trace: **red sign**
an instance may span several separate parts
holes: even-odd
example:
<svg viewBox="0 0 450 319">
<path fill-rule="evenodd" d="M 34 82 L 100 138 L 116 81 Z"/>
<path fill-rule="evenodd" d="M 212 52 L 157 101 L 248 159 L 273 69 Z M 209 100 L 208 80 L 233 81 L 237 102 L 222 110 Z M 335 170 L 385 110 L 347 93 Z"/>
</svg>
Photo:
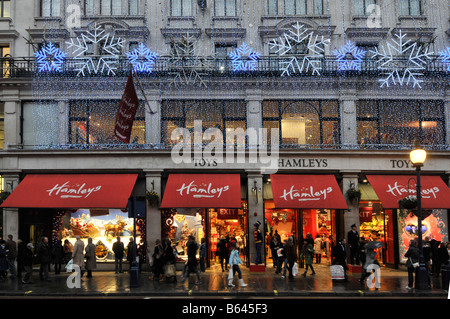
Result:
<svg viewBox="0 0 450 319">
<path fill-rule="evenodd" d="M 271 175 L 271 179 L 274 203 L 276 208 L 304 208 L 319 209 L 323 208 L 334 209 L 348 209 L 346 202 L 334 176 L 335 175 L 286 175 L 281 174 L 277 175 Z"/>
<path fill-rule="evenodd" d="M 129 143 L 134 119 L 139 105 L 139 101 L 135 89 L 131 70 L 126 84 L 124 93 L 122 97 L 116 117 L 115 136 L 120 140 L 126 143 Z"/>
<path fill-rule="evenodd" d="M 365 210 L 361 208 L 360 209 L 360 217 L 359 219 L 360 223 L 367 222 L 372 222 L 372 210 L 367 209 Z"/>
<path fill-rule="evenodd" d="M 238 209 L 218 209 L 217 212 L 217 218 L 220 219 L 238 219 Z"/>
<path fill-rule="evenodd" d="M 417 177 L 414 175 L 366 175 L 371 185 L 380 199 L 383 207 L 386 208 L 399 208 L 398 200 L 402 199 L 410 195 L 415 196 L 417 195 L 416 186 L 416 181 Z M 450 208 L 450 189 L 439 176 L 421 176 L 422 208 L 439 209 L 446 209 Z"/>
<path fill-rule="evenodd" d="M 4 202 L 1 207 L 44 208 L 64 208 L 68 209 L 91 208 L 118 208 L 122 209 L 127 207 L 128 201 L 134 186 L 137 178 L 137 174 L 88 174 L 84 175 L 80 174 L 47 174 L 37 175 L 29 174 L 24 179 Z"/>
<path fill-rule="evenodd" d="M 170 174 L 168 180 L 161 205 L 162 208 L 241 208 L 240 174 Z"/>
</svg>

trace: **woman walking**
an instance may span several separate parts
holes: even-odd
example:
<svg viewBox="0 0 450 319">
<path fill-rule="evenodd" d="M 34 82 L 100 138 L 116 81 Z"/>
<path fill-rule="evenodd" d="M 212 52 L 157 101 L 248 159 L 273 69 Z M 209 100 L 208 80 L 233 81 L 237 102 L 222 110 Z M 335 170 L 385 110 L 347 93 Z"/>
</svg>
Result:
<svg viewBox="0 0 450 319">
<path fill-rule="evenodd" d="M 305 271 L 303 274 L 303 275 L 305 278 L 308 270 L 308 266 L 312 271 L 312 275 L 315 275 L 315 273 L 312 263 L 313 265 L 314 248 L 312 244 L 310 242 L 306 241 L 303 246 L 301 254 L 302 257 L 304 257 L 305 263 Z"/>
<path fill-rule="evenodd" d="M 404 254 L 405 258 L 407 258 L 406 266 L 408 269 L 408 286 L 406 286 L 406 289 L 412 289 L 413 287 L 414 275 L 415 272 L 417 276 L 417 271 L 419 263 L 419 250 L 417 246 L 417 242 L 416 240 L 412 240 L 411 239 L 410 244 L 408 251 Z"/>
<path fill-rule="evenodd" d="M 92 278 L 92 270 L 96 269 L 96 256 L 95 249 L 96 247 L 94 243 L 93 245 L 93 240 L 92 238 L 88 238 L 88 244 L 85 249 L 85 254 L 86 262 L 85 267 L 87 271 L 87 278 Z"/>
</svg>

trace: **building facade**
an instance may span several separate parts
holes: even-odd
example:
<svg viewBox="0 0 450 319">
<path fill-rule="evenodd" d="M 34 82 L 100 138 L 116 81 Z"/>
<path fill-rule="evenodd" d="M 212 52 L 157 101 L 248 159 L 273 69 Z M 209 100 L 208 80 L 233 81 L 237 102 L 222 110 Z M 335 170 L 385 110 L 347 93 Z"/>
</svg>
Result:
<svg viewBox="0 0 450 319">
<path fill-rule="evenodd" d="M 138 231 L 143 242 L 152 247 L 157 239 L 168 237 L 181 245 L 188 234 L 207 239 L 210 261 L 215 257 L 216 244 L 222 235 L 237 236 L 248 264 L 254 263 L 257 254 L 253 225 L 261 222 L 260 230 L 269 238 L 277 231 L 285 238 L 292 235 L 300 240 L 308 233 L 335 242 L 346 235 L 354 223 L 367 240 L 383 240 L 384 246 L 379 255 L 384 263 L 396 266 L 404 262 L 402 255 L 414 233 L 415 215 L 386 202 L 377 178 L 381 175 L 391 191 L 405 177 L 415 177 L 416 172 L 409 159 L 410 151 L 418 141 L 429 153 L 422 170 L 423 178 L 437 178 L 440 195 L 447 192 L 450 170 L 449 9 L 447 1 L 309 0 L 266 0 L 262 1 L 218 0 L 201 1 L 103 0 L 68 1 L 60 0 L 8 1 L 0 0 L 2 13 L 0 20 L 0 47 L 2 51 L 2 76 L 0 80 L 0 109 L 3 121 L 0 169 L 4 194 L 11 194 L 2 210 L 2 234 L 37 242 L 43 235 L 56 239 L 73 238 L 76 234 L 98 238 L 99 256 L 107 261 L 112 240 L 116 235 L 133 236 L 133 222 L 125 212 L 128 204 L 112 204 L 113 190 L 109 191 L 111 204 L 49 204 L 49 196 L 58 192 L 42 186 L 48 181 L 23 183 L 36 190 L 41 186 L 44 195 L 37 199 L 18 188 L 27 178 L 63 176 L 55 185 L 61 186 L 75 175 L 99 177 L 112 174 L 120 181 L 124 174 L 135 176 L 132 185 L 115 181 L 117 197 L 145 196 L 152 191 L 159 195 L 159 203 L 146 202 L 145 216 L 139 218 Z M 133 124 L 130 143 L 119 142 L 114 135 L 117 111 L 131 67 L 135 70 L 134 82 L 140 102 Z M 424 234 L 439 241 L 448 241 L 448 203 L 438 195 L 424 206 L 430 212 Z M 189 185 L 197 177 L 213 189 L 233 189 L 234 198 L 223 197 L 216 202 L 188 200 L 180 188 Z M 303 201 L 280 203 L 279 198 L 295 197 L 289 190 L 307 187 L 298 195 Z M 397 198 L 413 192 L 416 182 L 407 180 Z M 359 189 L 362 198 L 353 200 L 348 190 Z M 319 192 L 330 188 L 339 191 L 336 197 Z M 182 157 L 177 147 L 187 141 Z M 263 258 L 271 255 L 270 249 L 262 249 Z M 94 222 L 93 231 L 85 230 Z M 258 132 L 255 140 L 249 132 Z M 324 256 L 330 251 L 324 244 Z M 246 136 L 232 135 L 244 131 Z"/>
</svg>

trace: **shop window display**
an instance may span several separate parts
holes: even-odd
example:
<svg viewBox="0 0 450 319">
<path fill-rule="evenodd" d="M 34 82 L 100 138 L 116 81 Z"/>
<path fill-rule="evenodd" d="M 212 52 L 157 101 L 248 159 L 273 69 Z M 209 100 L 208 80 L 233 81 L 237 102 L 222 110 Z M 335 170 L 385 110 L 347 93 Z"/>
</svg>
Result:
<svg viewBox="0 0 450 319">
<path fill-rule="evenodd" d="M 422 234 L 424 246 L 429 245 L 432 240 L 439 242 L 448 242 L 448 222 L 447 215 L 444 210 L 424 210 L 422 212 L 423 216 L 422 225 Z M 403 210 L 398 210 L 398 229 L 399 251 L 399 256 L 400 262 L 404 264 L 407 260 L 404 256 L 409 247 L 409 244 L 412 239 L 417 239 L 417 234 L 418 218 L 412 211 L 401 209 Z"/>
<path fill-rule="evenodd" d="M 64 242 L 67 238 L 73 245 L 76 240 L 76 236 L 80 236 L 81 239 L 87 246 L 88 238 L 92 238 L 93 242 L 96 246 L 96 256 L 98 262 L 103 262 L 114 261 L 114 254 L 111 248 L 119 236 L 126 247 L 130 238 L 134 236 L 134 218 L 128 218 L 128 212 L 116 209 L 95 210 L 81 209 L 74 212 L 69 212 L 57 213 L 54 222 L 54 238 L 60 239 Z M 139 249 L 139 243 L 143 242 L 145 227 L 145 221 L 142 219 L 136 219 L 136 240 Z"/>
</svg>

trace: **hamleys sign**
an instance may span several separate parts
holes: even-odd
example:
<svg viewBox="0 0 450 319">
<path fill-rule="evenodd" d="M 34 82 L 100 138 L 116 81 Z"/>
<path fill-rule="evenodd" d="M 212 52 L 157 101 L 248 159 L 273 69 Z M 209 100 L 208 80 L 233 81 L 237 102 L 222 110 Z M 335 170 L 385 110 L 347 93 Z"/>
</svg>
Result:
<svg viewBox="0 0 450 319">
<path fill-rule="evenodd" d="M 58 196 L 63 199 L 64 198 L 87 198 L 93 193 L 100 191 L 102 187 L 101 185 L 90 187 L 85 185 L 86 183 L 71 185 L 69 181 L 67 181 L 61 185 L 57 184 L 50 189 L 46 190 L 49 196 Z"/>
<path fill-rule="evenodd" d="M 240 174 L 170 174 L 165 189 L 161 206 L 163 208 L 241 208 L 240 178 Z"/>
</svg>

